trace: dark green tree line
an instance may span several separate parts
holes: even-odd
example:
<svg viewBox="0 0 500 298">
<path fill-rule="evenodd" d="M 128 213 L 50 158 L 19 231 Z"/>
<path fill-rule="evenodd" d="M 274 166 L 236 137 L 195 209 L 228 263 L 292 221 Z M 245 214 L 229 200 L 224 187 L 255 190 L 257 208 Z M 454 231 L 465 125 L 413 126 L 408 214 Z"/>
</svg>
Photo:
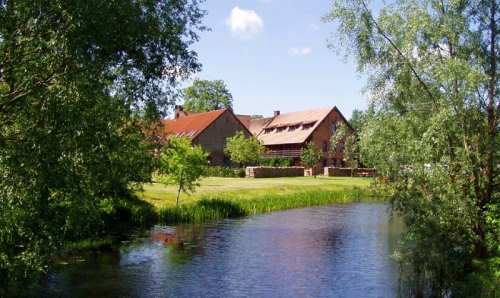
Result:
<svg viewBox="0 0 500 298">
<path fill-rule="evenodd" d="M 0 0 L 0 211 L 0 285 L 11 284 L 47 270 L 51 253 L 62 247 L 66 240 L 97 232 L 100 224 L 98 214 L 101 200 L 110 197 L 127 197 L 132 184 L 150 180 L 153 163 L 151 142 L 145 139 L 135 117 L 140 112 L 150 123 L 175 101 L 177 82 L 201 68 L 189 46 L 198 40 L 197 31 L 206 29 L 199 23 L 204 13 L 199 9 L 197 0 L 131 1 L 127 0 L 107 1 L 22 0 L 18 1 Z"/>
</svg>

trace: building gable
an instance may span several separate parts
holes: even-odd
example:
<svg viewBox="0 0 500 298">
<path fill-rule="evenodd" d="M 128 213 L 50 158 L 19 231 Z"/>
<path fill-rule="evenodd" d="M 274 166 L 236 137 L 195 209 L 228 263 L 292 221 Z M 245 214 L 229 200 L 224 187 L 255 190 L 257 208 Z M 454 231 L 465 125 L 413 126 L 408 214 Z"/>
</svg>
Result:
<svg viewBox="0 0 500 298">
<path fill-rule="evenodd" d="M 253 120 L 250 125 L 251 131 L 257 135 L 264 145 L 293 144 L 303 143 L 306 142 L 314 131 L 329 114 L 336 108 L 334 107 L 328 107 L 326 108 L 320 108 L 309 110 L 276 115 L 276 117 Z"/>
</svg>

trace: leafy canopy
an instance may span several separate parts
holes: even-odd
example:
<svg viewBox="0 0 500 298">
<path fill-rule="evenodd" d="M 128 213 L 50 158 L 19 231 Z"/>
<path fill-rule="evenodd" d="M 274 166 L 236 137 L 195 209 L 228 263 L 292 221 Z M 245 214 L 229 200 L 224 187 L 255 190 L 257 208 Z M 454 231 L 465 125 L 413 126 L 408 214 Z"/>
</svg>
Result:
<svg viewBox="0 0 500 298">
<path fill-rule="evenodd" d="M 168 143 L 166 143 L 160 154 L 160 159 L 159 174 L 165 175 L 159 179 L 163 184 L 168 185 L 172 184 L 178 186 L 178 189 L 176 199 L 176 204 L 179 205 L 179 197 L 182 190 L 183 193 L 194 192 L 196 187 L 200 186 L 201 178 L 205 176 L 208 153 L 204 153 L 200 145 L 193 146 L 190 140 L 184 137 L 179 139 L 175 137 L 170 139 Z"/>
<path fill-rule="evenodd" d="M 367 120 L 360 134 L 361 149 L 363 156 L 376 166 L 380 174 L 389 182 L 392 210 L 402 214 L 406 226 L 405 245 L 397 256 L 413 268 L 412 285 L 429 285 L 432 295 L 471 296 L 499 295 L 497 283 L 500 272 L 500 212 L 500 167 L 500 149 L 499 123 L 500 109 L 499 84 L 500 34 L 497 21 L 500 17 L 499 1 L 464 1 L 430 0 L 395 1 L 374 13 L 369 6 L 372 1 L 358 0 L 336 0 L 330 13 L 323 20 L 339 22 L 338 28 L 329 44 L 334 51 L 343 51 L 358 62 L 358 70 L 369 75 L 366 90 L 370 93 L 371 103 L 366 114 Z M 417 291 L 422 295 L 424 289 L 417 287 Z"/>
<path fill-rule="evenodd" d="M 224 152 L 231 155 L 232 160 L 238 163 L 257 162 L 261 156 L 265 153 L 266 149 L 264 145 L 253 135 L 246 138 L 243 131 L 239 131 L 232 137 L 227 138 L 227 144 L 225 149 L 224 147 Z"/>
<path fill-rule="evenodd" d="M 306 144 L 306 147 L 301 149 L 301 156 L 300 154 L 302 164 L 305 166 L 312 168 L 312 171 L 315 178 L 316 176 L 315 169 L 316 167 L 322 159 L 323 155 L 321 151 L 317 150 L 316 151 L 316 146 L 314 142 L 311 141 Z"/>
<path fill-rule="evenodd" d="M 76 239 L 101 231 L 99 212 L 101 202 L 107 198 L 127 198 L 134 183 L 149 181 L 154 167 L 152 156 L 154 142 L 145 139 L 135 117 L 141 113 L 148 122 L 158 118 L 175 99 L 178 81 L 199 70 L 200 66 L 189 46 L 198 40 L 197 32 L 206 29 L 199 23 L 205 12 L 198 8 L 198 1 L 177 0 L 107 1 L 98 0 L 78 1 L 46 0 L 2 0 L 0 4 L 0 178 L 0 277 L 0 284 L 14 283 L 47 270 L 51 254 L 61 248 L 67 240 Z"/>
<path fill-rule="evenodd" d="M 231 94 L 222 80 L 215 80 L 211 81 L 207 80 L 195 79 L 192 85 L 183 90 L 183 96 L 184 102 L 183 106 L 186 111 L 205 112 L 226 108 L 232 111 L 232 103 L 233 99 Z"/>
</svg>

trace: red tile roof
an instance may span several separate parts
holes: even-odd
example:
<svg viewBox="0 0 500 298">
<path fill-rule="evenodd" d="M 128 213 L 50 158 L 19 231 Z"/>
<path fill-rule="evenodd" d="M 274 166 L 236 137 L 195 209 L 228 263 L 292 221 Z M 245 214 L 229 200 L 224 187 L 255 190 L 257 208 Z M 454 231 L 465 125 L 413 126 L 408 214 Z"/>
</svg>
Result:
<svg viewBox="0 0 500 298">
<path fill-rule="evenodd" d="M 176 137 L 186 136 L 192 140 L 194 139 L 227 110 L 228 109 L 222 109 L 208 112 L 194 114 L 180 117 L 175 119 L 163 120 L 161 121 L 164 127 L 165 135 L 167 139 L 171 136 L 178 136 Z"/>
</svg>

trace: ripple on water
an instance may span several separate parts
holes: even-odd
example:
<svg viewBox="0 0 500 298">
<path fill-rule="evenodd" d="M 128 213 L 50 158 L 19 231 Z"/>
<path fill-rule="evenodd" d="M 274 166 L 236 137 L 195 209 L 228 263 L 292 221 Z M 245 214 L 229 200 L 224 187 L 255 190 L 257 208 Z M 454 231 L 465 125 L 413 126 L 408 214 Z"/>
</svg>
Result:
<svg viewBox="0 0 500 298">
<path fill-rule="evenodd" d="M 60 296 L 85 297 L 91 296 L 108 297 L 338 297 L 395 297 L 397 292 L 397 266 L 388 258 L 394 249 L 392 237 L 396 236 L 390 232 L 389 217 L 384 204 L 360 203 L 315 207 L 263 214 L 240 219 L 219 221 L 204 225 L 157 226 L 150 232 L 167 234 L 182 240 L 180 243 L 166 243 L 155 238 L 137 239 L 128 243 L 123 243 L 118 251 L 103 253 L 90 261 L 65 267 L 59 272 L 51 275 L 46 281 L 43 290 L 38 292 L 40 297 Z"/>
</svg>

